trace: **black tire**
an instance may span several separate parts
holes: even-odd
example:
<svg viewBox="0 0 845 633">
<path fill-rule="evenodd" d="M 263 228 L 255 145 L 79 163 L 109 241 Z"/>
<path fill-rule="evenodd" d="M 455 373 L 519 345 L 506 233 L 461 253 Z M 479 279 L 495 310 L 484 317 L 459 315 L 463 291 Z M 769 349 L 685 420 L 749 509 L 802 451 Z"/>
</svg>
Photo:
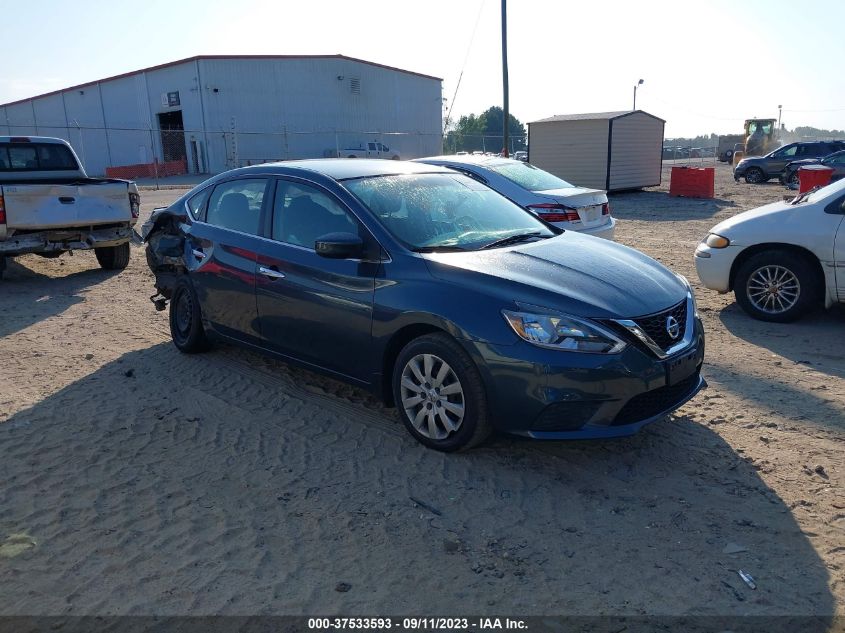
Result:
<svg viewBox="0 0 845 633">
<path fill-rule="evenodd" d="M 825 284 L 820 280 L 818 271 L 808 257 L 789 251 L 773 249 L 755 254 L 745 261 L 738 269 L 733 283 L 736 300 L 743 310 L 753 318 L 764 321 L 785 323 L 794 321 L 821 304 Z M 758 294 L 756 298 L 752 296 L 755 287 L 759 288 L 759 283 L 767 274 L 781 269 L 797 281 L 793 285 L 788 276 L 784 277 L 784 289 L 777 293 L 782 304 L 787 304 L 786 310 L 774 302 L 779 300 L 773 296 L 768 310 L 759 307 L 767 296 Z M 749 284 L 753 276 L 755 280 Z M 773 277 L 780 276 L 776 273 Z"/>
<path fill-rule="evenodd" d="M 755 167 L 750 167 L 746 172 L 744 177 L 747 184 L 760 184 L 766 182 L 768 179 L 762 169 Z"/>
<path fill-rule="evenodd" d="M 723 161 L 729 163 L 732 161 L 733 155 L 734 152 L 731 150 L 729 150 L 725 152 L 725 161 Z"/>
<path fill-rule="evenodd" d="M 492 431 L 486 394 L 480 373 L 470 357 L 453 338 L 444 333 L 436 333 L 422 336 L 409 342 L 399 354 L 394 365 L 392 379 L 393 395 L 399 414 L 409 433 L 423 445 L 439 451 L 450 452 L 469 449 L 482 443 Z M 450 430 L 445 438 L 433 438 L 418 431 L 403 404 L 403 373 L 413 359 L 423 355 L 432 355 L 446 364 L 451 371 L 450 377 L 456 378 L 462 394 L 446 396 L 446 400 L 460 398 L 459 403 L 463 408 L 463 417 L 456 430 Z M 423 400 L 419 405 L 433 411 L 432 417 L 447 415 L 439 412 L 440 402 L 434 403 Z M 435 364 L 438 369 L 443 366 Z"/>
<path fill-rule="evenodd" d="M 7 263 L 6 262 L 6 256 L 0 255 L 0 280 L 2 280 L 6 267 Z"/>
<path fill-rule="evenodd" d="M 171 296 L 169 318 L 171 336 L 175 345 L 181 352 L 190 354 L 206 351 L 210 346 L 202 324 L 199 302 L 190 280 L 183 276 L 177 283 Z"/>
<path fill-rule="evenodd" d="M 95 253 L 98 263 L 103 269 L 108 270 L 124 269 L 128 266 L 130 257 L 130 244 L 127 242 L 117 246 L 109 247 L 95 248 Z"/>
<path fill-rule="evenodd" d="M 784 184 L 791 186 L 795 188 L 800 188 L 800 179 L 798 171 L 795 171 L 788 179 Z"/>
</svg>

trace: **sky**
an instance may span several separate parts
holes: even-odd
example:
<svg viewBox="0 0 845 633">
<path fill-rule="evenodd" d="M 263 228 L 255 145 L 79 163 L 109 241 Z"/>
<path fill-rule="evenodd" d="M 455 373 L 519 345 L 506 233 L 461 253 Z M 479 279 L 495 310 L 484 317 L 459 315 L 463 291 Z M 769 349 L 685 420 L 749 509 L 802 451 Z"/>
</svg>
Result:
<svg viewBox="0 0 845 633">
<path fill-rule="evenodd" d="M 625 1 L 509 0 L 508 5 L 508 46 L 511 113 L 524 122 L 559 114 L 621 110 L 632 108 L 634 85 L 641 79 L 636 106 L 666 120 L 666 138 L 712 133 L 740 133 L 745 117 L 778 117 L 778 104 L 783 106 L 782 119 L 787 128 L 806 125 L 831 129 L 845 129 L 845 42 L 842 37 L 845 3 L 840 0 L 773 0 Z M 0 0 L 4 34 L 0 40 L 0 104 L 81 83 L 199 54 L 342 54 L 443 78 L 443 94 L 454 118 L 502 104 L 500 0 L 148 0 L 144 2 L 77 0 Z"/>
</svg>

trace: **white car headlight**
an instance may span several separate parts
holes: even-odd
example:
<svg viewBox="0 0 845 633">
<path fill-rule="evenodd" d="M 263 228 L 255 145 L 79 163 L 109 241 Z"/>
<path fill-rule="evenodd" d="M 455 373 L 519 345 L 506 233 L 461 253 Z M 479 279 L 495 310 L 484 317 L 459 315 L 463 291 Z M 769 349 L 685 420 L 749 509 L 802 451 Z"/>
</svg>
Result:
<svg viewBox="0 0 845 633">
<path fill-rule="evenodd" d="M 503 310 L 502 313 L 508 323 L 521 339 L 538 346 L 567 351 L 607 354 L 619 353 L 626 347 L 626 343 L 604 328 L 584 320 L 559 314 L 548 314 Z"/>
<path fill-rule="evenodd" d="M 729 239 L 719 235 L 711 233 L 706 237 L 704 241 L 707 246 L 718 249 L 725 248 L 731 244 Z"/>
</svg>

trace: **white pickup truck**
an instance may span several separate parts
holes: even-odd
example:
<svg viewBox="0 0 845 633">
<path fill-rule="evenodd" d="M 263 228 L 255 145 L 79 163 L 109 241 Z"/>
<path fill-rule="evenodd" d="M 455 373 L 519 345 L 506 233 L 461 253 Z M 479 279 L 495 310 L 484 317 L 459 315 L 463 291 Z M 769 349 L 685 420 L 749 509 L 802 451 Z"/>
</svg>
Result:
<svg viewBox="0 0 845 633">
<path fill-rule="evenodd" d="M 18 137 L 0 136 L 0 277 L 5 267 L 6 257 L 29 253 L 35 253 L 45 257 L 57 257 L 65 252 L 93 248 L 100 266 L 105 269 L 123 269 L 129 264 L 131 233 L 140 212 L 140 198 L 136 184 L 127 180 L 88 178 L 71 146 L 63 139 L 43 137 Z"/>
<path fill-rule="evenodd" d="M 400 156 L 398 152 L 392 150 L 387 146 L 379 142 L 374 141 L 360 144 L 358 148 L 347 148 L 340 150 L 340 157 L 355 158 L 380 158 L 385 159 L 400 160 Z"/>
</svg>

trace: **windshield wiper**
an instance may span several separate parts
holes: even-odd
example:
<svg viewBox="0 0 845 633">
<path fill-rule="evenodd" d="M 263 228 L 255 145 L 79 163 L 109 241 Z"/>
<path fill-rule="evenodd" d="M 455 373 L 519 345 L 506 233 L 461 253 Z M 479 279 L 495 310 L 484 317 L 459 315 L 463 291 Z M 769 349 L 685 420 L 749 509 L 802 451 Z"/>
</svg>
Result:
<svg viewBox="0 0 845 633">
<path fill-rule="evenodd" d="M 819 190 L 822 186 L 818 185 L 805 192 L 798 195 L 791 203 L 793 205 L 797 204 L 803 201 L 811 194 Z"/>
<path fill-rule="evenodd" d="M 454 245 L 434 245 L 430 246 L 424 246 L 418 247 L 411 249 L 415 252 L 421 253 L 442 252 L 451 252 L 466 251 L 467 249 L 463 247 Z"/>
<path fill-rule="evenodd" d="M 532 232 L 516 234 L 499 239 L 480 247 L 480 249 L 486 249 L 515 244 L 535 237 L 539 237 L 542 235 L 540 231 L 532 231 Z"/>
</svg>

